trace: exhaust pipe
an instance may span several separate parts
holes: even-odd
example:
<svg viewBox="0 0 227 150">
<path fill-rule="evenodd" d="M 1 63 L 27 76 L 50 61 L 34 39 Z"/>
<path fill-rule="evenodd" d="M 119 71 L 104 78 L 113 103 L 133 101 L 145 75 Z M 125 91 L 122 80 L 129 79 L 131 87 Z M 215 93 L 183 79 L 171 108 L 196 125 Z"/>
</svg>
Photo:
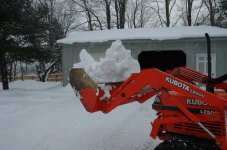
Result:
<svg viewBox="0 0 227 150">
<path fill-rule="evenodd" d="M 208 77 L 206 86 L 206 90 L 211 93 L 214 93 L 214 83 L 212 81 L 211 72 L 212 74 L 211 61 L 211 47 L 210 38 L 208 33 L 205 33 L 206 38 L 207 42 L 207 56 L 208 60 L 207 58 L 208 62 Z"/>
</svg>

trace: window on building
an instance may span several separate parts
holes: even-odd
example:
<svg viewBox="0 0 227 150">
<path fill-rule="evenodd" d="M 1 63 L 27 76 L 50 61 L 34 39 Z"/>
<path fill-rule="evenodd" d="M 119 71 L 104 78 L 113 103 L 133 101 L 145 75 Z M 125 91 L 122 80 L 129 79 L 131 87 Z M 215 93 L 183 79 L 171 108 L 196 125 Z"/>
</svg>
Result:
<svg viewBox="0 0 227 150">
<path fill-rule="evenodd" d="M 207 54 L 203 53 L 201 54 L 196 54 L 196 70 L 202 73 L 207 74 L 208 74 L 208 66 L 207 59 L 208 61 L 207 56 Z M 211 68 L 212 66 L 211 70 L 212 74 L 211 72 L 212 77 L 216 77 L 216 55 L 217 54 L 213 53 L 211 55 Z"/>
</svg>

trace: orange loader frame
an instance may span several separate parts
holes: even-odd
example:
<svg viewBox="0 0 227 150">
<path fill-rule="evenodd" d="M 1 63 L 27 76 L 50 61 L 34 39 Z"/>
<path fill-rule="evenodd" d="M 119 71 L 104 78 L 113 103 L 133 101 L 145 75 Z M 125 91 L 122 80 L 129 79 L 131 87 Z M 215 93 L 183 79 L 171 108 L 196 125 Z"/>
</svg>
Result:
<svg viewBox="0 0 227 150">
<path fill-rule="evenodd" d="M 133 74 L 125 81 L 121 83 L 106 83 L 113 88 L 110 92 L 110 97 L 107 97 L 103 100 L 99 100 L 103 97 L 104 93 L 101 89 L 95 90 L 93 88 L 87 87 L 83 89 L 79 92 L 81 101 L 88 112 L 102 111 L 104 113 L 108 113 L 118 106 L 136 101 L 142 103 L 156 95 L 154 103 L 152 106 L 157 112 L 157 118 L 152 123 L 152 130 L 150 134 L 152 138 L 158 137 L 163 140 L 167 140 L 174 135 L 178 134 L 181 135 L 186 135 L 192 137 L 214 141 L 219 148 L 223 150 L 227 150 L 227 95 L 225 90 L 227 89 L 227 83 L 223 82 L 215 85 L 215 92 L 211 93 L 201 88 L 197 85 L 206 84 L 208 77 L 201 73 L 190 69 L 186 67 L 179 67 L 171 71 L 163 72 L 155 68 L 141 70 L 141 72 Z"/>
</svg>

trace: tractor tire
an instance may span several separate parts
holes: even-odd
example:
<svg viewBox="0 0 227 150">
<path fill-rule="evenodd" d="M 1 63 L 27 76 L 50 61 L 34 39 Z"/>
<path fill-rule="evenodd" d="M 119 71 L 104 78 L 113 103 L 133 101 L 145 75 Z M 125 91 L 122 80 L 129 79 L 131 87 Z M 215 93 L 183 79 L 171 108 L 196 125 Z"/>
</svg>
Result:
<svg viewBox="0 0 227 150">
<path fill-rule="evenodd" d="M 173 139 L 175 140 L 167 140 L 159 144 L 154 150 L 204 150 L 191 143 L 185 143 L 184 141 L 177 139 Z"/>
<path fill-rule="evenodd" d="M 181 140 L 177 139 L 174 139 L 170 140 L 166 140 L 159 144 L 154 150 L 221 150 L 214 145 L 210 145 L 198 144 L 198 143 L 196 144 L 192 142 L 185 142 Z"/>
<path fill-rule="evenodd" d="M 191 143 L 187 143 L 187 145 L 186 150 L 202 150 L 198 148 L 195 144 Z"/>
<path fill-rule="evenodd" d="M 166 140 L 164 141 L 157 146 L 154 150 L 175 150 L 174 147 L 173 143 L 171 142 L 172 141 Z"/>
</svg>

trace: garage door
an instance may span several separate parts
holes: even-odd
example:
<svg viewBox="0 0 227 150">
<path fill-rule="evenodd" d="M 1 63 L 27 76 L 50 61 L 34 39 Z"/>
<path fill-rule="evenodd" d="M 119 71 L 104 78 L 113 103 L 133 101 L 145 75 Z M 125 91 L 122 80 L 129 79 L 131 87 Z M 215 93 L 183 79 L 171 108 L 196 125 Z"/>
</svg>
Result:
<svg viewBox="0 0 227 150">
<path fill-rule="evenodd" d="M 141 69 L 153 68 L 157 68 L 162 71 L 171 70 L 176 67 L 186 66 L 186 55 L 183 51 L 179 50 L 170 50 L 166 51 L 165 50 L 161 51 L 145 51 L 141 52 L 138 56 L 138 60 L 140 64 Z"/>
</svg>

